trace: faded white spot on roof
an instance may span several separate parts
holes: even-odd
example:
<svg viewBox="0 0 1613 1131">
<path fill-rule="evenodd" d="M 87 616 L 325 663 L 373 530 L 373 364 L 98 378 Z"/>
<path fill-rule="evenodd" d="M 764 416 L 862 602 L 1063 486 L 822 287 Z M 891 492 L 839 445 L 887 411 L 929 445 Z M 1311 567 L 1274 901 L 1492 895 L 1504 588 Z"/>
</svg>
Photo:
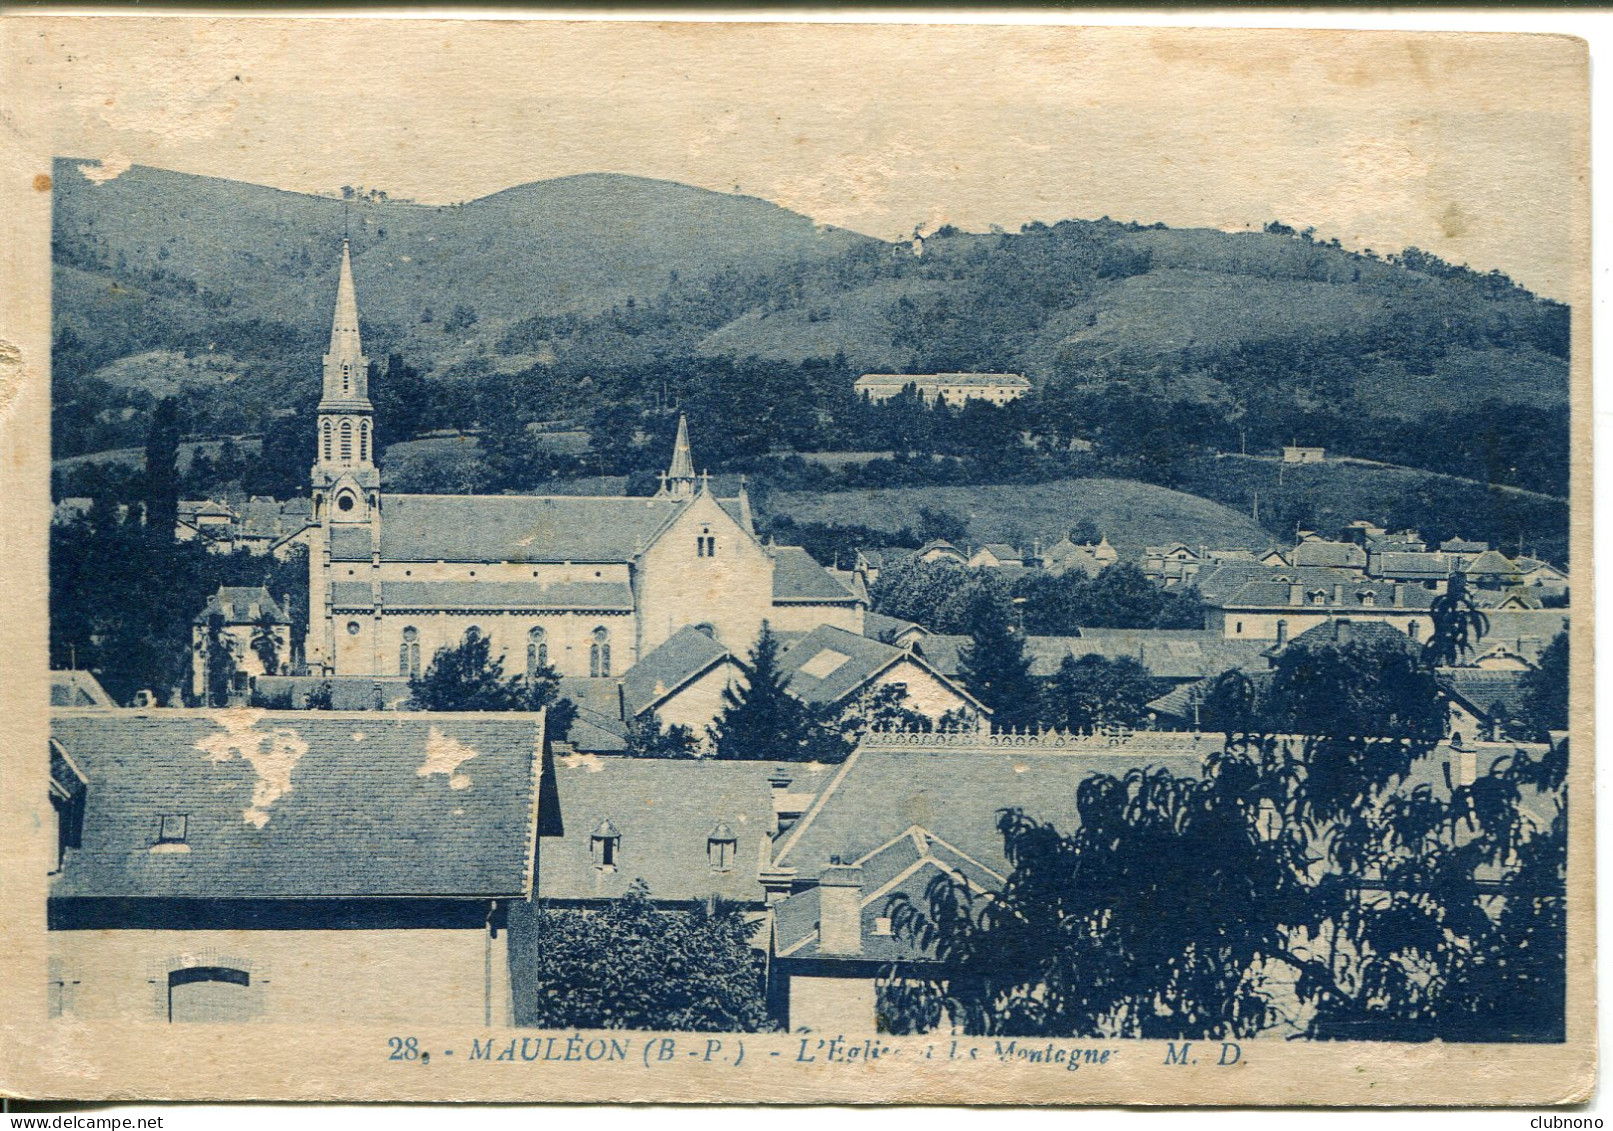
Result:
<svg viewBox="0 0 1613 1131">
<path fill-rule="evenodd" d="M 466 790 L 472 783 L 468 775 L 458 772 L 462 763 L 479 755 L 477 751 L 456 739 L 442 732 L 436 725 L 431 725 L 426 742 L 426 761 L 417 771 L 417 776 L 447 775 L 449 788 L 456 790 Z"/>
<path fill-rule="evenodd" d="M 573 753 L 564 756 L 557 760 L 558 764 L 568 769 L 581 769 L 591 773 L 601 772 L 604 768 L 604 761 L 596 754 Z"/>
<path fill-rule="evenodd" d="M 291 777 L 295 766 L 308 751 L 307 743 L 293 731 L 282 727 L 260 732 L 255 726 L 263 715 L 262 711 L 244 707 L 221 710 L 216 716 L 222 728 L 200 739 L 194 746 L 214 762 L 228 762 L 238 757 L 250 763 L 257 776 L 250 803 L 243 813 L 244 822 L 261 829 L 269 822 L 269 807 L 292 790 Z"/>
<path fill-rule="evenodd" d="M 364 742 L 366 735 L 361 731 L 354 731 L 351 736 L 354 742 Z"/>
</svg>

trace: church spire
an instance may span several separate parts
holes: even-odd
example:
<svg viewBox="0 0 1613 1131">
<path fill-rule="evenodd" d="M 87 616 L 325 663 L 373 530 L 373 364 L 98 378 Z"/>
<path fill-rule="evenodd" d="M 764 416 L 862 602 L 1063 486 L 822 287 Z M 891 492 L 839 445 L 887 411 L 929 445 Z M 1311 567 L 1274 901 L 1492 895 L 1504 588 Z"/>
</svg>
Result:
<svg viewBox="0 0 1613 1131">
<path fill-rule="evenodd" d="M 693 496 L 696 478 L 688 434 L 686 417 L 680 414 L 673 455 L 670 467 L 663 480 L 662 492 L 675 498 L 688 498 Z"/>
<path fill-rule="evenodd" d="M 344 238 L 329 349 L 323 357 L 323 389 L 318 411 L 317 457 L 312 478 L 317 489 L 328 486 L 345 474 L 356 474 L 367 488 L 375 478 L 373 445 L 373 407 L 368 395 L 369 359 L 363 354 L 349 242 Z"/>
<path fill-rule="evenodd" d="M 362 351 L 359 332 L 357 303 L 351 268 L 350 245 L 348 239 L 344 238 L 340 265 L 338 288 L 329 351 L 333 355 L 344 354 L 361 355 Z"/>
</svg>

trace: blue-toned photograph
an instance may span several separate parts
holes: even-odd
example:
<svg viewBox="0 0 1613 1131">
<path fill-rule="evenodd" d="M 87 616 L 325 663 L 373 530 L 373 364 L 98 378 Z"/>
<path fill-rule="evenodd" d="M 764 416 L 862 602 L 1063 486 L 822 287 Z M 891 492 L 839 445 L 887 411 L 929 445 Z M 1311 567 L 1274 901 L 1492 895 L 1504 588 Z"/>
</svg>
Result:
<svg viewBox="0 0 1613 1131">
<path fill-rule="evenodd" d="M 459 1060 L 545 1030 L 958 1039 L 1197 1042 L 1224 1059 L 1255 1041 L 1560 1044 L 1568 1038 L 1570 624 L 1591 563 L 1570 557 L 1571 343 L 1580 251 L 1568 222 L 1573 131 L 1527 128 L 1535 108 L 1482 103 L 1484 50 L 1444 58 L 1438 84 L 1389 83 L 1404 59 L 1343 44 L 1331 62 L 1278 34 L 1239 47 L 1248 64 L 1157 52 L 1158 84 L 1139 90 L 1131 39 L 1093 38 L 1079 62 L 1031 32 L 927 29 L 921 75 L 902 35 L 734 29 L 723 47 L 651 26 L 528 36 L 491 52 L 476 99 L 445 82 L 491 32 L 469 29 L 413 77 L 391 57 L 308 59 L 307 93 L 222 54 L 217 89 L 188 110 L 213 125 L 136 144 L 115 107 L 58 137 L 51 203 L 49 1012 L 57 1023 L 397 1025 L 399 1060 L 412 1024 L 457 1026 Z"/>
</svg>

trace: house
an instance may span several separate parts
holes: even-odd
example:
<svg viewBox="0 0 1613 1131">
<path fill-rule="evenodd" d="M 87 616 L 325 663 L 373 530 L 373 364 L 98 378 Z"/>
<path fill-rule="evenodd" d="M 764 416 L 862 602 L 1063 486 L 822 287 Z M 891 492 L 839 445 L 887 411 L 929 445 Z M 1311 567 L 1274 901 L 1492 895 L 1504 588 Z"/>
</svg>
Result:
<svg viewBox="0 0 1613 1131">
<path fill-rule="evenodd" d="M 1516 564 L 1498 551 L 1488 550 L 1469 561 L 1461 571 L 1468 585 L 1474 588 L 1496 591 L 1517 586 L 1522 582 L 1522 574 Z"/>
<path fill-rule="evenodd" d="M 1353 543 L 1312 538 L 1300 541 L 1288 554 L 1288 560 L 1295 567 L 1324 567 L 1364 572 L 1368 563 L 1368 554 L 1363 548 Z"/>
<path fill-rule="evenodd" d="M 830 625 L 861 634 L 869 601 L 866 586 L 854 575 L 844 580 L 815 561 L 802 547 L 769 545 L 774 564 L 772 587 L 772 611 L 768 622 L 777 631 L 809 631 L 820 625 Z"/>
<path fill-rule="evenodd" d="M 630 725 L 653 714 L 663 726 L 684 726 L 701 735 L 722 711 L 724 692 L 745 682 L 745 668 L 725 646 L 700 629 L 689 627 L 680 630 L 628 671 L 616 683 L 620 721 Z"/>
<path fill-rule="evenodd" d="M 199 699 L 209 694 L 211 656 L 216 648 L 228 650 L 231 669 L 243 688 L 250 677 L 280 674 L 290 663 L 290 635 L 291 619 L 283 607 L 273 599 L 265 587 L 241 587 L 221 586 L 192 621 L 192 694 Z"/>
<path fill-rule="evenodd" d="M 888 374 L 869 373 L 861 375 L 855 382 L 855 393 L 874 402 L 886 401 L 902 394 L 905 390 L 912 389 L 929 405 L 940 399 L 953 407 L 970 400 L 982 400 L 999 405 L 1018 399 L 1031 389 L 1031 382 L 1022 375 L 1010 373 L 966 373 Z"/>
<path fill-rule="evenodd" d="M 1078 660 L 1091 655 L 1107 660 L 1133 659 L 1157 678 L 1187 684 L 1233 669 L 1264 669 L 1266 642 L 1246 639 L 1228 639 L 1220 632 L 1204 630 L 1124 629 L 1087 629 L 1077 636 L 1025 636 L 1025 647 L 1033 677 L 1052 678 L 1067 656 Z M 967 636 L 929 634 L 914 646 L 937 670 L 952 678 L 960 675 L 963 653 L 970 643 Z"/>
<path fill-rule="evenodd" d="M 1206 596 L 1206 626 L 1229 638 L 1268 640 L 1279 643 L 1316 625 L 1335 619 L 1377 620 L 1389 623 L 1415 640 L 1426 640 L 1432 627 L 1431 609 L 1437 594 L 1422 586 L 1365 579 L 1349 580 L 1347 570 L 1328 570 L 1328 581 L 1308 576 L 1303 571 L 1268 570 L 1268 577 L 1216 588 L 1214 597 Z"/>
<path fill-rule="evenodd" d="M 1320 463 L 1325 460 L 1325 448 L 1294 445 L 1285 445 L 1282 450 L 1282 462 L 1286 464 L 1305 464 Z"/>
<path fill-rule="evenodd" d="M 786 689 L 813 706 L 828 707 L 854 702 L 857 697 L 887 688 L 900 688 L 902 706 L 937 722 L 949 715 L 989 716 L 990 712 L 960 684 L 939 671 L 917 650 L 904 649 L 824 625 L 792 644 L 780 656 L 780 668 L 786 677 Z"/>
<path fill-rule="evenodd" d="M 974 568 L 997 568 L 1005 566 L 1021 566 L 1025 565 L 1023 552 L 1008 543 L 986 543 L 976 549 L 968 559 L 966 564 Z"/>
<path fill-rule="evenodd" d="M 62 707 L 93 708 L 118 708 L 117 704 L 105 690 L 93 674 L 83 671 L 53 669 L 50 673 L 50 704 L 53 708 Z"/>
<path fill-rule="evenodd" d="M 1373 549 L 1367 554 L 1366 575 L 1378 579 L 1420 584 L 1437 592 L 1444 592 L 1453 571 L 1453 559 L 1444 552 L 1411 552 Z"/>
<path fill-rule="evenodd" d="M 1105 537 L 1101 536 L 1098 543 L 1075 544 L 1067 534 L 1040 554 L 1040 562 L 1042 569 L 1052 576 L 1059 577 L 1072 570 L 1077 570 L 1089 577 L 1094 577 L 1118 560 L 1118 553 Z"/>
<path fill-rule="evenodd" d="M 52 805 L 58 817 L 58 863 L 50 883 L 47 908 L 51 1012 L 96 1022 L 222 1022 L 506 1025 L 511 1019 L 507 918 L 534 893 L 539 786 L 544 732 L 543 714 L 272 712 L 233 708 L 225 710 L 58 710 L 51 721 Z"/>
<path fill-rule="evenodd" d="M 1521 556 L 1512 560 L 1518 575 L 1517 587 L 1544 602 L 1566 602 L 1571 587 L 1568 573 L 1543 560 L 1529 556 Z"/>
<path fill-rule="evenodd" d="M 924 907 L 924 883 L 942 873 L 962 879 L 978 892 L 995 891 L 1011 871 L 996 824 L 1001 809 L 1017 809 L 1068 834 L 1077 820 L 1074 800 L 1080 783 L 1096 771 L 1119 773 L 1146 765 L 1192 776 L 1201 772 L 1204 757 L 1219 744 L 1210 736 L 1139 734 L 1126 741 L 1058 735 L 993 735 L 971 731 L 945 734 L 869 733 L 819 790 L 800 820 L 780 832 L 762 882 L 774 912 L 769 975 L 775 1013 L 789 1030 L 872 1032 L 878 1029 L 877 979 L 890 959 L 925 957 L 890 935 L 890 897 L 901 893 Z"/>
<path fill-rule="evenodd" d="M 912 555 L 919 561 L 929 563 L 945 561 L 960 565 L 967 565 L 968 557 L 954 545 L 943 539 L 936 539 L 928 542 Z"/>
<path fill-rule="evenodd" d="M 1167 587 L 1185 586 L 1192 583 L 1203 565 L 1200 551 L 1179 542 L 1167 545 L 1144 547 L 1143 572 L 1153 581 Z"/>
</svg>

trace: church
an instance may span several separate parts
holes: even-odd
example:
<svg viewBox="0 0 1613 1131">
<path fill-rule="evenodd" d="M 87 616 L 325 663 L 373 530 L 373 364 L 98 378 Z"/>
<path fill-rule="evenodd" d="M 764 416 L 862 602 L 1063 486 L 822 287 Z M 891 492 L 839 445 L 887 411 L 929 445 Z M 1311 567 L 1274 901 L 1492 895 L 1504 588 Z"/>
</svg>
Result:
<svg viewBox="0 0 1613 1131">
<path fill-rule="evenodd" d="M 382 491 L 374 446 L 374 410 L 369 395 L 369 360 L 363 353 L 349 248 L 344 240 L 330 346 L 323 358 L 323 393 L 317 412 L 317 452 L 312 470 L 308 666 L 313 673 L 338 676 L 410 676 L 420 674 L 439 648 L 459 643 L 471 628 L 489 637 L 508 674 L 548 666 L 573 679 L 618 677 L 685 626 L 699 628 L 739 656 L 749 651 L 765 620 L 782 633 L 804 633 L 825 625 L 861 635 L 868 596 L 857 580 L 842 581 L 799 548 L 765 544 L 756 531 L 743 484 L 734 498 L 719 498 L 696 470 L 686 421 L 681 419 L 669 467 L 655 496 L 497 496 L 389 494 Z"/>
</svg>

